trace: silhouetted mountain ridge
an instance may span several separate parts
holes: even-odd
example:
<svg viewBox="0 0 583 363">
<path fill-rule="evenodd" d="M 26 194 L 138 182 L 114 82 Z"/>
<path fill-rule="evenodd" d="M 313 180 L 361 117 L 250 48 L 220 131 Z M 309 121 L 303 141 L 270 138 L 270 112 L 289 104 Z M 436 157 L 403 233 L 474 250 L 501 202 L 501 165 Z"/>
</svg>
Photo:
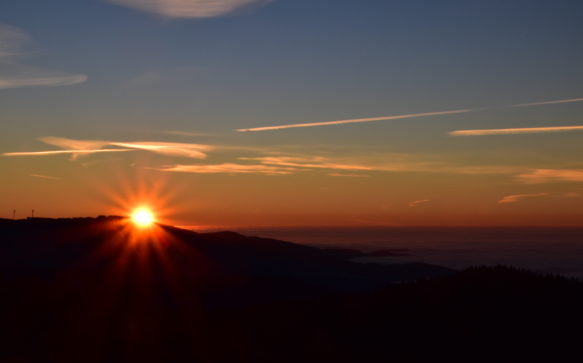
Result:
<svg viewBox="0 0 583 363">
<path fill-rule="evenodd" d="M 473 268 L 460 272 L 424 264 L 381 265 L 355 263 L 350 260 L 363 254 L 350 250 L 325 250 L 277 240 L 245 236 L 233 232 L 199 233 L 168 226 L 138 230 L 121 217 L 96 218 L 0 220 L 0 318 L 4 339 L 0 344 L 0 360 L 23 362 L 268 362 L 505 361 L 564 360 L 563 356 L 578 351 L 578 335 L 569 333 L 583 324 L 583 285 L 580 281 L 504 267 Z M 381 251 L 376 254 L 397 253 L 402 251 Z"/>
<path fill-rule="evenodd" d="M 72 266 L 106 245 L 113 245 L 100 259 L 114 258 L 119 249 L 125 247 L 125 252 L 131 254 L 133 249 L 147 251 L 153 259 L 158 259 L 156 249 L 174 265 L 186 268 L 204 261 L 215 266 L 213 272 L 252 275 L 256 278 L 267 277 L 278 277 L 296 280 L 307 285 L 314 285 L 321 288 L 347 290 L 358 290 L 381 287 L 391 283 L 430 277 L 453 272 L 449 269 L 421 264 L 402 264 L 390 266 L 349 262 L 351 255 L 267 238 L 249 237 L 233 232 L 200 233 L 163 225 L 156 227 L 161 232 L 154 236 L 136 233 L 123 217 L 102 217 L 97 218 L 46 219 L 39 218 L 15 221 L 7 220 L 0 221 L 3 234 L 11 237 L 0 246 L 2 253 L 0 267 L 25 268 L 31 271 L 42 270 L 46 273 L 55 273 Z M 127 245 L 134 242 L 134 246 Z"/>
</svg>

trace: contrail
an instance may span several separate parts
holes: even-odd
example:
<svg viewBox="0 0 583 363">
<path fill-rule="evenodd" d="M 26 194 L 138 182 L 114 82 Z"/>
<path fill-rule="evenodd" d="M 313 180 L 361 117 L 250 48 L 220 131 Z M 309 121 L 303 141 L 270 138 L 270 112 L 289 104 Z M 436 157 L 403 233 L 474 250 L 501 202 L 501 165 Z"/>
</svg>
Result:
<svg viewBox="0 0 583 363">
<path fill-rule="evenodd" d="M 44 175 L 38 174 L 29 174 L 30 177 L 41 178 L 41 179 L 54 180 L 60 180 L 60 178 L 51 176 Z"/>
<path fill-rule="evenodd" d="M 131 151 L 127 149 L 97 149 L 95 150 L 61 150 L 49 151 L 27 152 L 16 152 L 4 153 L 1 155 L 8 156 L 21 156 L 42 155 L 68 154 L 89 154 L 93 153 L 114 152 L 120 152 Z"/>
<path fill-rule="evenodd" d="M 513 134 L 522 134 L 539 133 L 562 132 L 572 131 L 579 130 L 583 130 L 583 126 L 559 126 L 555 127 L 547 127 L 525 128 L 517 128 L 495 129 L 467 130 L 458 130 L 449 132 L 450 135 L 457 136 L 473 136 L 490 135 Z"/>
<path fill-rule="evenodd" d="M 379 117 L 353 119 L 308 123 L 301 123 L 282 125 L 269 126 L 250 128 L 237 129 L 238 132 L 248 132 L 265 131 L 296 128 L 323 126 L 346 124 L 369 122 L 404 119 L 435 116 L 465 113 L 500 108 L 509 108 L 528 107 L 555 104 L 583 102 L 583 98 L 575 98 L 571 99 L 555 100 L 530 103 L 526 103 L 503 106 L 493 106 L 476 108 L 434 112 L 419 113 L 399 115 Z"/>
<path fill-rule="evenodd" d="M 544 105 L 557 104 L 568 103 L 583 102 L 583 98 L 575 98 L 573 99 L 555 100 L 531 103 L 527 103 L 519 104 L 508 106 L 509 107 L 526 107 Z"/>
<path fill-rule="evenodd" d="M 473 111 L 473 109 L 464 109 L 462 110 L 456 110 L 436 112 L 419 113 L 390 116 L 367 118 L 352 119 L 322 122 L 293 124 L 274 126 L 259 127 L 255 128 L 239 129 L 236 131 L 242 132 L 263 131 L 284 129 L 293 128 L 307 127 L 322 126 L 343 124 L 358 123 L 370 122 L 388 120 L 404 119 L 420 117 L 424 117 L 454 114 L 465 113 Z"/>
</svg>

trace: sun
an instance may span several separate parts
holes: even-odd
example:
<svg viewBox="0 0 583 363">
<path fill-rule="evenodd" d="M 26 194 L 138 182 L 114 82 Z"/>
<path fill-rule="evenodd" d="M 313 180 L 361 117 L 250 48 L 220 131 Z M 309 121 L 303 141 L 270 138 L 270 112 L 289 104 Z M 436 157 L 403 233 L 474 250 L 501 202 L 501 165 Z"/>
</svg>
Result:
<svg viewBox="0 0 583 363">
<path fill-rule="evenodd" d="M 139 207 L 134 210 L 131 215 L 131 219 L 134 224 L 139 227 L 143 228 L 152 226 L 156 221 L 155 217 L 153 213 L 149 208 L 145 207 Z"/>
</svg>

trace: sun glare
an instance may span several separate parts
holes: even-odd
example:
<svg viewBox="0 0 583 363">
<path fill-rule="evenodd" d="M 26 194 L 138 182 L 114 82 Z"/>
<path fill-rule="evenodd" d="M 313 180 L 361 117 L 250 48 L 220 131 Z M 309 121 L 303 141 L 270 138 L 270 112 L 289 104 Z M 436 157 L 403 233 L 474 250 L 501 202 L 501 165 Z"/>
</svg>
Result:
<svg viewBox="0 0 583 363">
<path fill-rule="evenodd" d="M 155 223 L 155 217 L 153 213 L 150 209 L 143 207 L 135 209 L 131 215 L 132 222 L 137 226 L 143 228 L 151 226 Z"/>
</svg>

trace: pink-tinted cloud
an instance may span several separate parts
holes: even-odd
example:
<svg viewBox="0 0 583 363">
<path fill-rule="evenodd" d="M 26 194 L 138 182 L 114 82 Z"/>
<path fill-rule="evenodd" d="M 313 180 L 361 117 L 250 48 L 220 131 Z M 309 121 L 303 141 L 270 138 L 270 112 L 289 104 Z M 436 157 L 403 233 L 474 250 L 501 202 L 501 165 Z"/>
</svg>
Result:
<svg viewBox="0 0 583 363">
<path fill-rule="evenodd" d="M 431 200 L 425 199 L 423 200 L 417 200 L 413 201 L 408 204 L 409 207 L 414 207 L 418 206 L 422 204 L 428 203 Z"/>
<path fill-rule="evenodd" d="M 108 0 L 109 2 L 135 9 L 142 11 L 153 13 L 169 17 L 182 18 L 209 18 L 222 16 L 247 6 L 255 4 L 260 4 L 269 2 L 271 0 Z"/>
<path fill-rule="evenodd" d="M 244 158 L 239 158 L 242 160 L 248 160 L 257 161 L 263 164 L 270 165 L 290 167 L 300 170 L 319 169 L 325 169 L 347 171 L 408 172 L 448 173 L 478 175 L 483 174 L 512 174 L 526 170 L 521 168 L 502 166 L 460 166 L 441 162 L 425 161 L 403 155 L 387 155 L 388 162 L 368 161 L 364 158 L 360 160 L 337 158 L 333 158 L 321 156 L 271 156 Z"/>
<path fill-rule="evenodd" d="M 160 154 L 169 156 L 184 157 L 202 159 L 206 158 L 207 154 L 202 151 L 208 151 L 214 148 L 208 145 L 183 143 L 163 142 L 109 142 L 110 145 L 124 148 L 144 150 Z"/>
<path fill-rule="evenodd" d="M 201 174 L 265 174 L 269 175 L 284 174 L 291 174 L 294 169 L 269 166 L 260 164 L 258 165 L 238 164 L 232 163 L 223 163 L 221 164 L 208 164 L 204 165 L 200 164 L 186 165 L 177 165 L 159 168 L 156 170 L 167 172 L 175 172 Z"/>
<path fill-rule="evenodd" d="M 42 179 L 51 180 L 59 180 L 62 179 L 57 177 L 44 175 L 39 174 L 31 174 L 28 176 Z"/>
<path fill-rule="evenodd" d="M 59 147 L 67 150 L 56 150 L 29 152 L 20 152 L 4 153 L 5 156 L 37 156 L 63 154 L 71 154 L 74 158 L 80 155 L 108 152 L 122 152 L 136 150 L 142 150 L 168 156 L 202 159 L 207 157 L 206 152 L 214 148 L 209 145 L 186 143 L 160 142 L 155 141 L 135 142 L 125 142 L 94 140 L 80 140 L 57 137 L 43 137 L 39 139 L 47 144 Z M 118 148 L 112 149 L 106 149 L 107 146 L 113 146 Z"/>
<path fill-rule="evenodd" d="M 469 130 L 457 130 L 448 133 L 454 136 L 474 136 L 493 135 L 516 134 L 546 133 L 566 132 L 571 131 L 583 131 L 583 126 L 557 126 L 555 127 L 546 127 L 524 128 L 491 129 Z"/>
<path fill-rule="evenodd" d="M 57 137 L 47 136 L 39 138 L 39 140 L 47 144 L 59 147 L 63 149 L 72 150 L 79 150 L 100 149 L 108 145 L 110 143 L 106 141 L 90 140 L 80 140 Z"/>
<path fill-rule="evenodd" d="M 583 169 L 538 169 L 533 171 L 532 171 L 516 176 L 516 179 L 521 182 L 528 184 L 537 184 L 559 182 L 583 182 Z"/>
<path fill-rule="evenodd" d="M 363 178 L 367 178 L 371 177 L 370 175 L 362 174 L 343 173 L 329 173 L 328 176 L 337 177 L 346 177 Z"/>
<path fill-rule="evenodd" d="M 515 203 L 525 198 L 531 198 L 547 196 L 550 194 L 548 193 L 535 193 L 531 194 L 520 194 L 504 196 L 504 197 L 497 202 L 500 204 Z"/>
<path fill-rule="evenodd" d="M 266 156 L 268 157 L 244 158 L 240 158 L 243 160 L 253 160 L 261 162 L 263 164 L 283 166 L 298 168 L 315 169 L 329 169 L 344 170 L 367 171 L 375 170 L 373 167 L 365 165 L 351 164 L 345 164 L 329 161 L 329 159 L 322 157 L 302 157 L 280 156 Z"/>
</svg>

